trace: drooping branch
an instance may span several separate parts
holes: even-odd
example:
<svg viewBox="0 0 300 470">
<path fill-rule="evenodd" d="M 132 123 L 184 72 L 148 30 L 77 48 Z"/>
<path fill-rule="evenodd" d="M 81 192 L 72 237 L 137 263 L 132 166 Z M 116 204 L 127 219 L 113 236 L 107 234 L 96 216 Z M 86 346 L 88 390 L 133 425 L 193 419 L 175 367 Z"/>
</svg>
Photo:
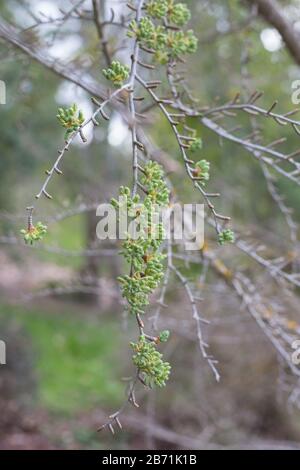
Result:
<svg viewBox="0 0 300 470">
<path fill-rule="evenodd" d="M 143 180 L 150 152 L 144 129 L 145 118 L 151 109 L 159 109 L 168 121 L 180 149 L 183 162 L 182 171 L 186 170 L 189 178 L 202 195 L 214 218 L 212 222 L 219 232 L 218 223 L 229 219 L 216 212 L 210 198 L 218 197 L 220 193 L 209 193 L 204 189 L 203 176 L 195 171 L 195 162 L 189 158 L 190 145 L 196 140 L 191 129 L 186 124 L 185 118 L 195 118 L 217 136 L 239 145 L 252 154 L 264 167 L 268 165 L 287 178 L 300 185 L 300 165 L 294 158 L 299 155 L 299 150 L 288 155 L 274 149 L 280 139 L 269 144 L 258 143 L 254 135 L 239 137 L 234 130 L 227 130 L 226 124 L 220 125 L 220 119 L 237 117 L 237 112 L 252 114 L 262 119 L 272 119 L 274 124 L 291 126 L 296 133 L 300 134 L 300 122 L 292 119 L 292 113 L 280 114 L 274 112 L 276 102 L 266 110 L 255 105 L 260 95 L 256 91 L 245 104 L 238 102 L 236 98 L 222 106 L 201 109 L 193 98 L 185 81 L 173 76 L 173 70 L 181 60 L 181 56 L 168 51 L 164 57 L 172 98 L 162 98 L 153 90 L 162 83 L 161 76 L 150 79 L 148 74 L 159 73 L 153 63 L 162 51 L 143 44 L 143 35 L 152 30 L 146 16 L 142 18 L 143 0 L 126 5 L 136 13 L 128 32 L 130 37 L 134 38 L 129 80 L 111 95 L 102 86 L 93 82 L 83 68 L 79 74 L 48 56 L 42 46 L 37 47 L 27 43 L 16 30 L 5 22 L 0 23 L 0 37 L 16 47 L 63 78 L 71 81 L 89 92 L 94 98 L 97 109 L 68 139 L 52 168 L 48 171 L 46 180 L 37 196 L 51 197 L 47 191 L 48 184 L 55 172 L 60 174 L 59 163 L 76 135 L 82 135 L 83 127 L 90 122 L 97 126 L 95 116 L 100 113 L 106 120 L 104 108 L 108 103 L 121 113 L 131 132 L 132 142 L 132 169 L 133 183 L 126 196 L 133 198 L 140 193 L 153 196 L 153 185 L 147 192 L 147 181 Z M 236 292 L 246 308 L 272 342 L 283 359 L 288 361 L 287 344 L 292 336 L 283 324 L 285 320 L 276 312 L 268 322 L 265 313 L 269 307 L 261 298 L 254 283 L 249 279 L 228 269 L 218 257 L 216 246 L 211 250 L 206 248 L 191 260 L 187 254 L 173 253 L 169 245 L 167 271 L 159 300 L 159 307 L 154 317 L 155 321 L 163 307 L 171 270 L 183 286 L 190 304 L 200 350 L 214 372 L 215 378 L 219 378 L 215 365 L 216 361 L 206 352 L 208 347 L 202 332 L 202 321 L 196 302 L 202 300 L 191 281 L 186 278 L 180 268 L 172 262 L 172 258 L 186 263 L 195 262 L 203 267 L 202 278 L 210 266 Z M 147 248 L 140 254 L 131 250 L 132 244 L 126 254 L 131 266 L 129 275 L 121 278 L 128 285 L 127 297 L 129 309 L 135 316 L 140 337 L 139 342 L 130 344 L 137 353 L 149 346 L 154 348 L 160 338 L 148 335 L 141 315 L 147 303 L 143 304 L 141 310 L 134 309 L 134 302 L 143 291 L 139 290 L 135 300 L 134 292 L 147 282 L 147 276 L 153 284 L 153 272 L 150 276 L 148 263 L 158 254 L 154 274 L 162 273 L 162 264 L 157 268 L 160 263 L 159 253 Z M 255 246 L 237 239 L 236 247 L 268 272 L 274 280 L 299 287 L 299 275 L 285 271 L 286 266 L 275 259 L 264 258 Z M 136 406 L 135 385 L 139 382 L 151 387 L 154 382 L 147 381 L 147 373 L 135 362 L 136 374 L 130 384 L 126 401 L 117 412 L 112 414 L 104 425 L 114 432 L 114 425 L 121 427 L 119 416 L 129 402 Z M 97 29 L 102 51 L 108 65 L 113 65 L 114 51 L 109 49 L 103 29 L 104 25 L 115 24 L 113 12 L 111 21 L 103 22 L 100 17 L 99 2 L 92 0 L 93 9 L 84 13 L 84 18 L 94 22 Z M 176 46 L 176 32 L 181 29 L 162 20 L 162 29 L 156 29 L 159 11 L 155 11 L 153 27 L 155 41 L 163 32 L 171 43 Z M 140 110 L 138 103 L 146 98 L 137 95 L 138 81 L 153 101 Z M 88 256 L 107 253 L 101 249 L 81 251 Z M 271 188 L 282 211 L 288 218 L 288 213 Z M 150 63 L 142 58 L 143 53 L 152 55 Z M 185 95 L 192 104 L 185 105 L 180 98 Z M 138 66 L 146 70 L 147 78 L 138 72 Z M 140 257 L 139 268 L 133 267 L 133 261 Z M 125 91 L 122 101 L 116 98 L 121 91 Z M 69 16 L 82 16 L 74 9 Z M 153 183 L 153 173 L 149 173 L 148 183 Z M 182 85 L 183 93 L 178 92 L 177 84 Z M 67 292 L 62 288 L 58 288 L 57 294 Z M 65 24 L 65 16 L 57 23 Z M 160 186 L 155 197 L 165 187 Z M 181 15 L 187 12 L 181 6 Z M 126 26 L 122 19 L 120 27 Z M 161 3 L 155 7 L 162 8 Z"/>
<path fill-rule="evenodd" d="M 62 149 L 58 152 L 59 154 L 51 169 L 46 172 L 47 176 L 46 179 L 36 197 L 37 200 L 43 195 L 47 197 L 48 199 L 52 199 L 52 196 L 47 192 L 47 188 L 50 181 L 54 173 L 61 174 L 63 173 L 59 167 L 59 165 L 63 157 L 68 150 L 71 144 L 77 135 L 80 135 L 83 141 L 86 141 L 85 136 L 84 138 L 83 130 L 89 123 L 93 123 L 94 125 L 98 125 L 96 118 L 99 114 L 106 119 L 109 117 L 106 115 L 104 110 L 106 106 L 116 98 L 120 93 L 126 89 L 128 89 L 130 85 L 126 84 L 116 90 L 105 100 L 101 103 L 97 103 L 97 108 L 93 114 L 81 125 L 79 126 L 77 130 L 73 132 L 66 142 Z"/>
<path fill-rule="evenodd" d="M 188 145 L 184 142 L 185 136 L 181 136 L 177 128 L 178 123 L 176 119 L 179 119 L 183 116 L 179 114 L 171 114 L 167 109 L 166 105 L 172 105 L 172 100 L 161 99 L 157 96 L 153 90 L 151 85 L 143 80 L 139 75 L 138 80 L 140 83 L 150 95 L 157 105 L 161 110 L 169 122 L 175 135 L 178 145 L 180 149 L 183 160 L 188 176 L 192 180 L 194 185 L 200 192 L 213 216 L 215 221 L 215 226 L 218 233 L 220 232 L 218 220 L 226 221 L 230 221 L 230 217 L 219 214 L 216 210 L 214 204 L 209 200 L 213 197 L 218 197 L 220 193 L 209 193 L 205 190 L 203 188 L 199 182 L 197 176 L 194 175 L 192 165 L 194 164 L 193 160 L 189 159 L 186 152 L 186 148 Z"/>
</svg>

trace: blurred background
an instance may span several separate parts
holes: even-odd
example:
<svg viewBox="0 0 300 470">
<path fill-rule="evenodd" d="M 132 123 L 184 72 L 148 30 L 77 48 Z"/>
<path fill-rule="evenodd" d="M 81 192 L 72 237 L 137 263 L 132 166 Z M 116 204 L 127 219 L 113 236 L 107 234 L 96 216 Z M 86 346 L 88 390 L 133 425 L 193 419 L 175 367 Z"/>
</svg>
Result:
<svg viewBox="0 0 300 470">
<path fill-rule="evenodd" d="M 122 418 L 124 429 L 112 436 L 107 429 L 98 434 L 96 430 L 124 401 L 127 378 L 132 372 L 129 342 L 136 334 L 134 321 L 126 317 L 115 278 L 124 269 L 115 246 L 95 240 L 95 207 L 116 194 L 120 184 L 131 184 L 130 133 L 121 118 L 114 112 L 111 120 L 88 130 L 86 145 L 77 139 L 63 162 L 64 176 L 52 179 L 53 201 L 41 200 L 34 216 L 48 225 L 49 231 L 44 241 L 32 247 L 25 246 L 19 232 L 26 224 L 26 207 L 31 204 L 63 141 L 63 132 L 56 119 L 57 108 L 76 102 L 87 117 L 93 109 L 89 94 L 69 81 L 55 74 L 13 45 L 0 39 L 0 79 L 6 83 L 6 104 L 0 105 L 1 135 L 0 186 L 0 339 L 6 342 L 7 365 L 0 365 L 0 449 L 159 449 L 300 447 L 300 413 L 291 399 L 290 379 L 270 342 L 223 280 L 211 273 L 201 287 L 201 312 L 211 322 L 206 331 L 211 350 L 219 362 L 221 381 L 217 384 L 199 353 L 190 319 L 190 308 L 183 288 L 172 280 L 167 295 L 168 309 L 163 310 L 163 322 L 171 331 L 171 338 L 163 352 L 173 366 L 170 382 L 165 389 L 149 391 L 139 389 L 137 396 L 141 409 L 127 408 Z M 278 99 L 278 111 L 284 113 L 296 108 L 291 100 L 293 80 L 300 79 L 300 69 L 287 50 L 279 33 L 245 2 L 234 0 L 189 0 L 188 4 L 192 11 L 192 26 L 199 39 L 198 52 L 186 63 L 191 88 L 202 106 L 227 102 L 239 91 L 244 98 L 257 89 L 265 92 L 259 104 L 267 108 Z M 276 256 L 289 252 L 291 245 L 288 226 L 270 195 L 260 165 L 242 147 L 219 139 L 216 135 L 193 121 L 203 140 L 203 156 L 212 163 L 212 188 L 223 194 L 218 207 L 233 218 L 235 227 L 262 240 Z M 84 76 L 105 83 L 100 70 L 105 66 L 94 22 L 76 17 L 75 5 L 82 14 L 91 9 L 92 1 L 0 1 L 0 17 L 19 31 L 19 38 L 59 63 L 84 71 Z M 166 121 L 157 115 L 147 131 L 161 152 L 157 157 L 172 156 L 166 166 L 177 192 L 185 202 L 195 201 L 194 189 L 184 178 L 177 147 Z M 246 273 L 256 281 L 270 298 L 278 293 L 278 286 L 246 256 L 230 247 L 222 250 L 223 263 Z M 278 128 L 272 120 L 257 119 L 262 133 L 270 141 L 287 136 L 286 153 L 296 149 L 300 138 L 289 127 Z M 293 220 L 299 222 L 299 187 L 280 177 L 276 186 L 285 194 L 287 207 L 294 208 Z M 299 293 L 295 289 L 291 295 L 283 289 L 280 296 L 293 322 L 299 316 Z M 300 27 L 300 3 L 295 0 L 279 4 L 296 29 Z M 123 2 L 107 1 L 102 13 L 109 17 L 109 7 L 113 7 L 117 17 L 128 10 Z M 187 275 L 200 284 L 201 264 L 184 268 Z M 112 49 L 122 37 L 108 26 L 106 34 Z M 240 113 L 233 123 L 248 127 L 249 116 Z M 117 54 L 125 63 L 129 63 L 130 50 L 126 47 Z M 207 241 L 212 238 L 207 227 Z"/>
</svg>

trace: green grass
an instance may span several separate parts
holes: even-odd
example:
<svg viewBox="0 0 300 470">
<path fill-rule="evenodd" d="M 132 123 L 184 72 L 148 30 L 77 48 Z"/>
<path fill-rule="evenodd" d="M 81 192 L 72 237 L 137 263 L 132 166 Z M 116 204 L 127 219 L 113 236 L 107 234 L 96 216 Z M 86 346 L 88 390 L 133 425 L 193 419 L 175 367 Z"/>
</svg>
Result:
<svg viewBox="0 0 300 470">
<path fill-rule="evenodd" d="M 123 392 L 123 386 L 119 379 L 121 372 L 116 369 L 118 362 L 118 353 L 116 347 L 120 333 L 117 326 L 111 323 L 107 318 L 101 319 L 79 318 L 70 312 L 59 314 L 28 310 L 14 307 L 0 306 L 0 316 L 10 317 L 23 327 L 31 341 L 34 355 L 34 361 L 38 383 L 38 403 L 49 410 L 56 412 L 71 413 L 86 409 L 96 404 L 112 407 L 122 400 Z"/>
</svg>

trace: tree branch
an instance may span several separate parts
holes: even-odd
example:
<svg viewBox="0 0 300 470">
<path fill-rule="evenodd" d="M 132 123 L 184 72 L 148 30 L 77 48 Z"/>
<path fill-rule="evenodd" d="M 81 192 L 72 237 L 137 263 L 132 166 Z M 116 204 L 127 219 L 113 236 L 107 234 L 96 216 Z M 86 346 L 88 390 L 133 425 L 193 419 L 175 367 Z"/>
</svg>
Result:
<svg viewBox="0 0 300 470">
<path fill-rule="evenodd" d="M 49 69 L 61 78 L 71 81 L 89 93 L 103 100 L 107 98 L 107 93 L 105 88 L 98 84 L 90 82 L 84 79 L 80 73 L 77 73 L 57 60 L 48 55 L 42 50 L 35 49 L 29 44 L 19 37 L 19 33 L 16 28 L 7 23 L 4 19 L 0 17 L 0 38 L 11 44 L 42 65 Z"/>
<path fill-rule="evenodd" d="M 264 20 L 276 29 L 280 34 L 285 44 L 291 55 L 294 59 L 296 63 L 300 65 L 300 35 L 295 29 L 291 23 L 287 20 L 281 12 L 282 8 L 276 0 L 247 0 L 248 4 L 252 5 L 256 4 L 258 8 L 258 12 Z"/>
</svg>

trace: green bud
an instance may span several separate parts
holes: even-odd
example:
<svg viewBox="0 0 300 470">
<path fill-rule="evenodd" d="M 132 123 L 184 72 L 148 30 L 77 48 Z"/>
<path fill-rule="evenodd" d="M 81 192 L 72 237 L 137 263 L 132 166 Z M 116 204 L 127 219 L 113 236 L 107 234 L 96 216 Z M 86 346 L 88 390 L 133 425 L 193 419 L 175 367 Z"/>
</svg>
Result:
<svg viewBox="0 0 300 470">
<path fill-rule="evenodd" d="M 169 9 L 168 14 L 169 20 L 178 26 L 182 26 L 186 24 L 191 18 L 191 13 L 189 9 L 186 5 L 182 3 L 174 4 L 172 0 L 171 0 Z"/>
<path fill-rule="evenodd" d="M 159 341 L 162 342 L 167 342 L 169 338 L 170 334 L 169 330 L 164 330 L 160 333 L 159 337 Z"/>
<path fill-rule="evenodd" d="M 193 171 L 193 176 L 198 177 L 196 178 L 200 179 L 200 183 L 203 185 L 209 180 L 210 176 L 209 172 L 210 168 L 210 163 L 206 160 L 204 159 L 195 163 L 195 168 Z"/>
<path fill-rule="evenodd" d="M 103 74 L 107 80 L 111 81 L 115 86 L 121 86 L 125 80 L 127 80 L 129 76 L 129 69 L 127 66 L 123 65 L 118 61 L 113 61 L 110 66 L 106 69 L 103 69 Z"/>
<path fill-rule="evenodd" d="M 59 108 L 56 116 L 62 126 L 66 129 L 65 138 L 66 140 L 73 132 L 77 131 L 84 121 L 84 116 L 81 110 L 78 111 L 77 103 L 74 103 L 71 107 L 67 108 Z"/>
<path fill-rule="evenodd" d="M 200 138 L 196 138 L 196 139 L 192 141 L 189 147 L 189 150 L 192 152 L 196 152 L 197 150 L 201 150 L 202 148 L 202 139 Z"/>
<path fill-rule="evenodd" d="M 158 19 L 162 19 L 167 14 L 168 10 L 168 4 L 167 0 L 152 0 L 147 3 L 146 8 L 147 14 L 153 18 Z"/>
<path fill-rule="evenodd" d="M 220 245 L 223 245 L 227 243 L 234 243 L 235 241 L 235 236 L 234 232 L 230 229 L 225 229 L 219 233 L 218 238 Z"/>
</svg>

